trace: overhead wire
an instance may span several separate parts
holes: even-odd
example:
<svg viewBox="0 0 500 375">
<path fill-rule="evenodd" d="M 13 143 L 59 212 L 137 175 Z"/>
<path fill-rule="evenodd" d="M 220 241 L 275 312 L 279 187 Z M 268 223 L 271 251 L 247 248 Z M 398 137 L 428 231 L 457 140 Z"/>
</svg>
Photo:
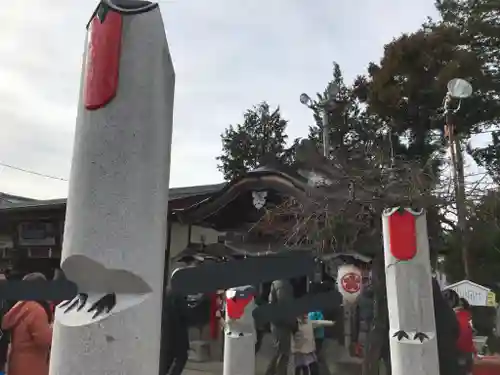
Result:
<svg viewBox="0 0 500 375">
<path fill-rule="evenodd" d="M 43 173 L 28 169 L 16 166 L 11 164 L 0 162 L 0 166 L 21 172 L 29 174 L 40 177 L 59 181 L 68 182 L 69 180 L 61 177 Z M 466 178 L 472 177 L 483 176 L 488 174 L 488 172 L 481 172 L 477 173 L 474 173 L 463 176 Z M 490 133 L 494 131 L 486 131 L 484 132 L 474 133 L 477 134 Z M 391 141 L 391 155 L 394 151 L 392 149 L 392 138 Z"/>
<path fill-rule="evenodd" d="M 1 162 L 0 163 L 0 167 L 4 167 L 21 172 L 33 175 L 40 177 L 56 180 L 66 182 L 70 181 L 68 179 L 56 176 L 43 173 L 28 169 Z M 487 175 L 489 173 L 487 172 L 480 172 L 476 173 L 467 174 L 463 177 L 467 178 Z"/>
<path fill-rule="evenodd" d="M 68 179 L 67 179 L 60 177 L 42 173 L 27 169 L 19 167 L 9 164 L 1 162 L 0 161 L 0 166 L 3 167 L 29 174 L 34 175 L 40 177 L 67 182 L 68 182 Z"/>
</svg>

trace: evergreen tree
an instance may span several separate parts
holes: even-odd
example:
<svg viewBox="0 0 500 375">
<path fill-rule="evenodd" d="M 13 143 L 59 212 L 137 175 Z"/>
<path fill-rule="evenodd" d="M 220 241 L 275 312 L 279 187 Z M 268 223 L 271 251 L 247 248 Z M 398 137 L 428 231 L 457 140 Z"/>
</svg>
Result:
<svg viewBox="0 0 500 375">
<path fill-rule="evenodd" d="M 419 157 L 425 164 L 435 152 L 443 148 L 443 135 L 444 121 L 442 109 L 443 99 L 447 90 L 447 83 L 453 78 L 463 78 L 471 81 L 476 91 L 482 93 L 482 84 L 487 78 L 483 71 L 480 58 L 473 52 L 459 48 L 461 41 L 460 35 L 455 28 L 444 25 L 425 27 L 414 34 L 406 34 L 386 45 L 383 57 L 379 64 L 370 64 L 367 77 L 358 77 L 356 84 L 356 94 L 368 107 L 368 111 L 376 114 L 389 123 L 395 133 L 406 138 L 407 143 L 406 154 L 411 158 Z M 483 95 L 476 95 L 463 101 L 460 113 L 455 122 L 458 132 L 463 135 L 467 136 L 486 124 L 491 117 L 486 111 Z"/>
<path fill-rule="evenodd" d="M 500 185 L 500 131 L 492 131 L 490 144 L 484 146 L 473 148 L 469 144 L 467 148 L 467 152 L 473 157 L 477 164 L 485 168 L 488 174 L 497 185 Z"/>
<path fill-rule="evenodd" d="M 470 254 L 472 273 L 474 276 L 474 281 L 482 285 L 494 288 L 498 288 L 498 271 L 500 268 L 500 193 L 495 191 L 489 191 L 470 211 L 468 225 L 470 229 L 468 240 L 468 247 Z M 460 267 L 460 252 L 456 251 L 456 236 L 451 232 L 446 238 L 446 245 L 449 250 L 446 258 L 445 267 L 445 271 L 452 281 L 459 281 L 463 279 L 462 267 Z"/>
<path fill-rule="evenodd" d="M 498 110 L 499 102 L 491 99 L 492 76 L 485 68 L 484 58 L 474 49 L 467 47 L 461 31 L 455 25 L 446 22 L 425 25 L 417 33 L 403 35 L 386 46 L 380 64 L 369 64 L 368 76 L 358 77 L 355 87 L 355 92 L 359 99 L 366 105 L 367 111 L 379 117 L 391 127 L 391 132 L 399 141 L 393 143 L 396 157 L 411 160 L 419 160 L 430 177 L 428 186 L 430 190 L 438 189 L 438 177 L 441 171 L 447 146 L 444 136 L 444 120 L 442 106 L 448 83 L 452 78 L 464 78 L 471 82 L 475 90 L 471 97 L 463 100 L 460 111 L 454 120 L 459 138 L 464 142 L 474 133 L 489 128 L 499 121 Z M 432 249 L 441 247 L 441 226 L 437 213 L 428 218 Z M 481 150 L 472 150 L 479 156 Z"/>
<path fill-rule="evenodd" d="M 376 143 L 387 137 L 386 130 L 384 123 L 380 118 L 365 111 L 362 107 L 354 91 L 352 86 L 345 83 L 341 68 L 337 63 L 334 63 L 332 79 L 326 87 L 333 83 L 339 87 L 339 92 L 336 98 L 337 103 L 334 109 L 328 112 L 329 139 L 331 148 L 331 154 L 348 159 L 355 163 L 353 156 L 361 154 L 366 155 L 368 153 L 359 153 L 360 148 L 370 152 L 369 148 L 373 148 Z M 322 114 L 319 103 L 326 98 L 327 92 L 327 88 L 325 91 L 317 95 L 317 99 L 312 106 L 315 123 L 315 125 L 309 127 L 309 131 L 308 138 L 318 145 L 322 145 Z M 388 156 L 391 150 L 385 150 Z"/>
<path fill-rule="evenodd" d="M 443 20 L 443 24 L 455 29 L 461 37 L 460 48 L 471 52 L 477 57 L 484 75 L 483 79 L 478 82 L 474 82 L 474 87 L 482 98 L 482 110 L 486 116 L 479 131 L 492 125 L 497 125 L 500 121 L 500 101 L 498 97 L 500 90 L 500 0 L 441 0 L 436 2 L 436 6 Z M 492 131 L 490 144 L 473 149 L 469 147 L 467 151 L 471 154 L 477 163 L 485 168 L 496 183 L 500 184 L 500 132 Z"/>
<path fill-rule="evenodd" d="M 293 160 L 294 152 L 294 148 L 287 148 L 286 142 L 287 140 L 286 130 L 287 120 L 282 118 L 279 107 L 272 111 L 268 103 L 263 102 L 258 105 L 246 111 L 244 115 L 244 119 L 243 124 L 231 125 L 221 134 L 222 146 L 222 155 L 216 158 L 220 163 L 217 168 L 223 173 L 226 182 L 238 177 L 264 164 L 276 160 L 284 164 L 288 164 Z"/>
<path fill-rule="evenodd" d="M 500 49 L 500 0 L 436 0 L 436 6 L 443 20 L 442 24 L 457 29 L 462 40 L 461 48 L 475 53 L 483 63 L 483 68 L 487 77 L 489 78 L 489 85 L 498 89 L 500 74 L 500 55 L 498 52 Z"/>
</svg>

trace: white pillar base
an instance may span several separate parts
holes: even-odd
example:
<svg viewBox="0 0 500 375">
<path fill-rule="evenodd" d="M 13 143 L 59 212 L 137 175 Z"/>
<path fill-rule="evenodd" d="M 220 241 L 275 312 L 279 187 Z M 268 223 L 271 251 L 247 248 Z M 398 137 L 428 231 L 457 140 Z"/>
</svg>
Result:
<svg viewBox="0 0 500 375">
<path fill-rule="evenodd" d="M 239 333 L 225 333 L 224 352 L 223 375 L 255 375 L 255 338 L 253 334 L 244 333 L 241 337 Z"/>
</svg>

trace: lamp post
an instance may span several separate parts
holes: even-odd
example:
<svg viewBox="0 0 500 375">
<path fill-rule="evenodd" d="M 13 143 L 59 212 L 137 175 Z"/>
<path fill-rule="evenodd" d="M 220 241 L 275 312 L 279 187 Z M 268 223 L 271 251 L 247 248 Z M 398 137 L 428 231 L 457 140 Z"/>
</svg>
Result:
<svg viewBox="0 0 500 375">
<path fill-rule="evenodd" d="M 325 98 L 318 103 L 319 108 L 321 109 L 322 125 L 323 151 L 324 156 L 327 158 L 329 157 L 329 150 L 330 146 L 329 137 L 329 128 L 328 124 L 329 120 L 329 113 L 338 107 L 337 106 L 340 102 L 337 98 L 340 88 L 336 83 L 332 82 L 328 85 L 327 92 Z M 313 109 L 314 103 L 307 93 L 302 93 L 300 96 L 300 102 L 309 108 Z"/>
<path fill-rule="evenodd" d="M 465 278 L 469 279 L 470 275 L 466 234 L 466 214 L 464 165 L 462 151 L 460 141 L 456 136 L 455 125 L 453 115 L 457 113 L 461 106 L 461 100 L 471 96 L 473 89 L 469 82 L 458 78 L 450 80 L 447 86 L 448 90 L 443 102 L 443 106 L 445 117 L 445 136 L 449 141 L 450 150 L 454 179 L 455 196 L 457 207 L 457 220 L 460 236 L 460 242 Z M 451 106 L 453 99 L 458 99 L 458 104 L 454 110 Z"/>
</svg>

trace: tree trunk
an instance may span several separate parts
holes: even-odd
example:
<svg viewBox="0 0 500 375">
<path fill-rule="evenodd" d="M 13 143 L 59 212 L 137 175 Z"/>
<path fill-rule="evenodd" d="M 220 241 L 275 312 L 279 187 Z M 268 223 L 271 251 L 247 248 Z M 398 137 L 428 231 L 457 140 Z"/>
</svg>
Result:
<svg viewBox="0 0 500 375">
<path fill-rule="evenodd" d="M 386 363 L 387 375 L 390 375 L 389 347 L 388 338 L 389 326 L 387 301 L 385 281 L 384 253 L 375 256 L 372 265 L 372 283 L 374 294 L 374 310 L 373 319 L 367 341 L 366 349 L 362 369 L 362 375 L 379 375 L 379 363 L 382 358 Z"/>
</svg>

